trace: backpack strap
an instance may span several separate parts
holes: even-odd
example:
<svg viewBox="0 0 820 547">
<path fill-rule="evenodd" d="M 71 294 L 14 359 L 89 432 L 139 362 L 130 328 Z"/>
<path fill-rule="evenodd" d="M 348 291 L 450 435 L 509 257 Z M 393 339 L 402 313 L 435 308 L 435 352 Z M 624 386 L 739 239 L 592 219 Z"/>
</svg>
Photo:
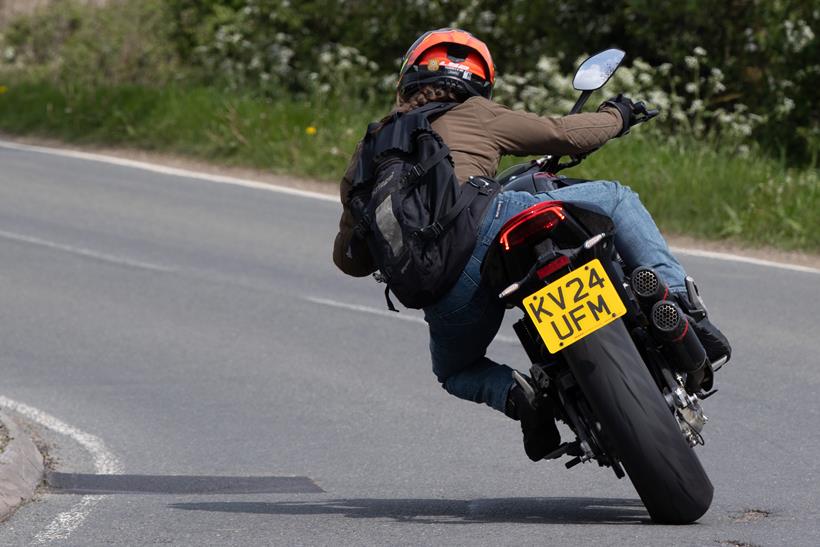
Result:
<svg viewBox="0 0 820 547">
<path fill-rule="evenodd" d="M 435 154 L 429 157 L 424 161 L 416 164 L 406 173 L 404 182 L 405 184 L 410 183 L 419 178 L 423 177 L 427 172 L 444 159 L 449 156 L 450 152 L 449 148 L 442 142 L 440 142 L 440 147 Z"/>
<path fill-rule="evenodd" d="M 479 194 L 490 195 L 495 189 L 493 186 L 492 181 L 483 177 L 477 177 L 471 176 L 462 187 L 461 193 L 456 201 L 450 209 L 439 218 L 439 220 L 415 232 L 421 238 L 429 241 L 438 238 L 458 216 Z"/>
<path fill-rule="evenodd" d="M 434 101 L 412 110 L 404 115 L 422 115 L 426 118 L 437 114 L 442 114 L 462 103 L 454 102 L 444 102 Z"/>
</svg>

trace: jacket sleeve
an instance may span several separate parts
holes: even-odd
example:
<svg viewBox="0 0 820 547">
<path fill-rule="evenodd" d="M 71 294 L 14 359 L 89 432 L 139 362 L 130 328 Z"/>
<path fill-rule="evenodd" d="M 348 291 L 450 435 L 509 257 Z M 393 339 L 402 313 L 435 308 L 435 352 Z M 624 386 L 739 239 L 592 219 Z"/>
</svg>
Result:
<svg viewBox="0 0 820 547">
<path fill-rule="evenodd" d="M 615 108 L 607 107 L 596 113 L 582 113 L 558 117 L 544 117 L 528 112 L 511 110 L 497 103 L 486 100 L 479 103 L 482 108 L 478 110 L 481 121 L 487 129 L 490 137 L 494 139 L 502 154 L 519 155 L 523 156 L 530 155 L 555 154 L 567 155 L 586 152 L 599 147 L 609 140 L 617 136 L 623 126 L 621 115 Z"/>
<path fill-rule="evenodd" d="M 340 185 L 340 196 L 343 209 L 339 225 L 339 231 L 336 236 L 333 249 L 333 260 L 335 264 L 342 272 L 355 277 L 364 277 L 374 272 L 376 268 L 365 242 L 360 239 L 354 237 L 353 230 L 356 222 L 349 208 L 348 194 L 352 186 L 352 180 L 360 153 L 361 142 L 357 147 Z"/>
</svg>

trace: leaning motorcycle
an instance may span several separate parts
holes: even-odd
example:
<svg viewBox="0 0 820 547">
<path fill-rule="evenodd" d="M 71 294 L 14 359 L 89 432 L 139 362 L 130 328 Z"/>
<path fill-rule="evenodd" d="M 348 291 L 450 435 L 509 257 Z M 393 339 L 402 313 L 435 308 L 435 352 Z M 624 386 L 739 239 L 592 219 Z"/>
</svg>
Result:
<svg viewBox="0 0 820 547">
<path fill-rule="evenodd" d="M 552 405 L 553 414 L 573 431 L 577 439 L 564 443 L 546 459 L 570 456 L 566 468 L 592 461 L 611 468 L 618 478 L 628 475 L 655 523 L 689 524 L 702 516 L 710 507 L 714 489 L 693 448 L 703 443 L 702 430 L 707 420 L 700 403 L 711 394 L 713 374 L 727 359 L 710 362 L 688 323 L 706 313 L 692 278 L 687 278 L 688 303 L 686 312 L 670 297 L 668 289 L 650 267 L 627 272 L 613 245 L 614 227 L 610 218 L 591 208 L 553 201 L 539 203 L 510 219 L 501 229 L 482 264 L 482 277 L 509 308 L 516 307 L 525 312 L 513 327 L 532 364 L 529 380 L 514 372 L 514 376 L 533 406 Z M 547 156 L 506 169 L 498 178 L 505 189 L 537 192 L 583 181 L 558 177 L 557 172 L 582 162 L 583 155 L 560 164 L 560 158 Z M 592 92 L 604 86 L 624 58 L 623 50 L 607 50 L 584 61 L 575 76 L 574 87 L 583 92 L 570 113 L 579 113 Z M 639 124 L 658 114 L 637 103 Z"/>
</svg>

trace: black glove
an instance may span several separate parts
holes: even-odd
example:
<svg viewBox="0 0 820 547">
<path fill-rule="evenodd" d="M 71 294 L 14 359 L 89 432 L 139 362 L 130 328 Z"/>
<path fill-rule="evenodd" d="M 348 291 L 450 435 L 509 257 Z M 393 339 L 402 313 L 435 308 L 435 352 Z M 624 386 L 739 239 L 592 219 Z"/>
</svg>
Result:
<svg viewBox="0 0 820 547">
<path fill-rule="evenodd" d="M 630 128 L 638 121 L 638 113 L 636 109 L 636 104 L 630 99 L 622 94 L 620 94 L 615 97 L 609 99 L 601 104 L 598 109 L 598 112 L 605 107 L 614 107 L 620 112 L 623 122 L 623 127 L 616 137 L 622 136 L 629 132 Z"/>
</svg>

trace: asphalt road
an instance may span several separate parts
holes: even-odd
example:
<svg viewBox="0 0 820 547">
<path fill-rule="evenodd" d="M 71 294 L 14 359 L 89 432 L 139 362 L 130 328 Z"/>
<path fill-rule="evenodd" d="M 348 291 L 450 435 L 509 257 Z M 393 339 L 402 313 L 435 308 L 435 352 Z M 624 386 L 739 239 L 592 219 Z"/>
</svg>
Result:
<svg viewBox="0 0 820 547">
<path fill-rule="evenodd" d="M 819 427 L 820 275 L 703 258 L 683 257 L 684 264 L 699 281 L 715 319 L 733 339 L 736 357 L 718 376 L 719 394 L 707 401 L 706 446 L 697 450 L 717 489 L 712 509 L 694 526 L 653 526 L 629 482 L 591 463 L 568 470 L 559 462 L 531 464 L 522 451 L 518 426 L 494 411 L 452 398 L 439 388 L 430 370 L 425 329 L 417 313 L 386 314 L 381 289 L 369 280 L 348 279 L 335 270 L 329 257 L 340 205 L 332 202 L 0 147 L 0 395 L 50 414 L 72 428 L 73 437 L 32 423 L 32 430 L 49 448 L 56 472 L 48 489 L 0 526 L 0 543 L 236 545 L 640 545 L 655 544 L 820 545 Z M 525 356 L 515 344 L 502 340 L 490 349 L 497 359 L 524 368 Z M 77 431 L 95 436 L 118 463 L 91 452 Z M 123 476 L 99 475 L 101 468 Z"/>
</svg>

